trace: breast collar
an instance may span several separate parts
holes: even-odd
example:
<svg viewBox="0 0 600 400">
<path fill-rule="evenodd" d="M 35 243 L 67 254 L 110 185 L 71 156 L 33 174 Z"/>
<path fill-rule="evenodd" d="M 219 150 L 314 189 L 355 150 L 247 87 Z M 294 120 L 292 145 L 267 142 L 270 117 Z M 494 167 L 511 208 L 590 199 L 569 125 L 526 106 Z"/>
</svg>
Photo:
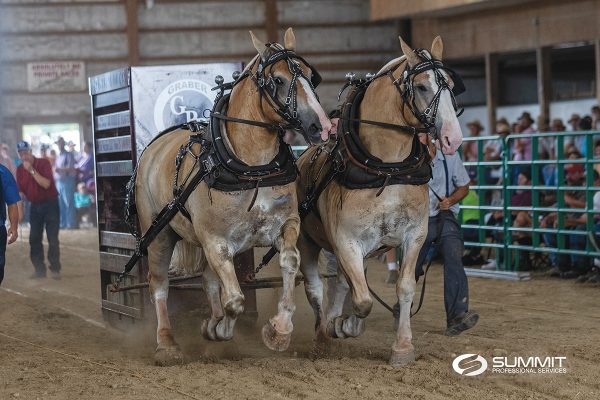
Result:
<svg viewBox="0 0 600 400">
<path fill-rule="evenodd" d="M 226 115 L 230 95 L 226 94 L 215 105 L 207 130 L 207 134 L 203 144 L 210 148 L 201 159 L 205 169 L 211 173 L 205 179 L 209 187 L 228 192 L 248 189 L 283 185 L 293 182 L 297 177 L 297 171 L 294 160 L 293 154 L 288 144 L 287 145 L 279 135 L 279 149 L 277 154 L 268 164 L 256 166 L 249 166 L 237 157 L 224 141 L 220 120 L 216 115 Z"/>
</svg>

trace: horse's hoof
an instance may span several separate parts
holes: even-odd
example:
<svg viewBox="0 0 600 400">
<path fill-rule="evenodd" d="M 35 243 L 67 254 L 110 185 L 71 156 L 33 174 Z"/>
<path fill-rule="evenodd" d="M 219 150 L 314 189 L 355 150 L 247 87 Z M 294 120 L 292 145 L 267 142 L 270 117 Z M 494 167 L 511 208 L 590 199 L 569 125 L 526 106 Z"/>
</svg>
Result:
<svg viewBox="0 0 600 400">
<path fill-rule="evenodd" d="M 217 329 L 218 323 L 222 320 L 210 319 L 206 319 L 202 321 L 201 328 L 201 334 L 204 339 L 212 341 L 220 341 L 227 340 L 222 338 L 218 335 Z"/>
<path fill-rule="evenodd" d="M 291 339 L 291 333 L 283 333 L 277 332 L 269 320 L 262 328 L 262 336 L 263 342 L 269 350 L 277 351 L 281 352 L 286 350 L 289 346 Z"/>
<path fill-rule="evenodd" d="M 155 365 L 160 366 L 168 366 L 179 365 L 183 364 L 183 355 L 181 351 L 178 346 L 173 347 L 165 348 L 158 348 L 155 353 L 154 357 Z"/>
<path fill-rule="evenodd" d="M 364 333 L 365 329 L 365 320 L 356 316 L 357 315 L 352 315 L 343 321 L 341 327 L 345 337 L 359 337 Z"/>
<path fill-rule="evenodd" d="M 389 362 L 392 367 L 397 368 L 401 368 L 407 366 L 415 361 L 415 354 L 414 350 L 407 352 L 402 352 L 392 351 L 392 355 Z"/>
<path fill-rule="evenodd" d="M 329 337 L 334 338 L 346 338 L 346 335 L 343 330 L 343 326 L 344 318 L 340 316 L 328 321 L 327 328 L 326 332 Z"/>
</svg>

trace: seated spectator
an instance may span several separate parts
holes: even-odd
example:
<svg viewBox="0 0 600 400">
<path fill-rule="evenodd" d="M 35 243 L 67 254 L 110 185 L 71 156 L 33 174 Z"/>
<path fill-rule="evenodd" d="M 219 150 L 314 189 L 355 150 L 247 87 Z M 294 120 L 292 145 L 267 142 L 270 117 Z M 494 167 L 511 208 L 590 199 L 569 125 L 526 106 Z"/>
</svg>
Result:
<svg viewBox="0 0 600 400">
<path fill-rule="evenodd" d="M 485 143 L 484 150 L 484 161 L 497 161 L 501 159 L 503 148 L 503 139 L 511 133 L 510 126 L 505 119 L 500 119 L 496 126 L 496 132 L 502 138 L 495 140 L 490 140 Z M 494 168 L 485 168 L 485 184 L 490 184 L 494 185 L 501 182 L 502 174 L 502 169 L 501 167 Z"/>
<path fill-rule="evenodd" d="M 462 152 L 462 158 L 464 161 L 471 162 L 478 161 L 478 141 L 469 141 L 463 143 Z M 479 120 L 476 119 L 467 123 L 467 126 L 469 130 L 469 134 L 468 137 L 478 137 L 484 129 Z"/>
<path fill-rule="evenodd" d="M 573 136 L 569 136 L 565 141 L 565 154 L 568 154 L 576 150 L 582 157 L 586 157 L 586 135 L 575 135 Z M 590 131 L 592 128 L 592 118 L 586 115 L 578 121 L 578 131 Z"/>
<path fill-rule="evenodd" d="M 564 124 L 563 123 L 562 119 L 558 118 L 554 119 L 553 119 L 550 126 L 550 131 L 553 132 L 562 132 L 566 131 L 566 128 Z"/>
<path fill-rule="evenodd" d="M 77 217 L 77 221 L 78 225 L 82 222 L 84 216 L 88 217 L 87 218 L 87 222 L 92 224 L 96 227 L 95 214 L 95 208 L 93 204 L 93 197 L 89 194 L 85 183 L 81 182 L 77 185 L 77 192 L 74 193 L 74 202 L 76 210 Z"/>
<path fill-rule="evenodd" d="M 513 161 L 528 161 L 532 160 L 532 139 L 528 137 L 523 138 L 517 138 L 512 142 L 511 153 Z M 529 112 L 523 112 L 518 122 L 520 133 L 527 134 L 534 133 L 535 131 L 532 126 L 533 124 L 533 120 Z M 512 172 L 511 183 L 515 184 L 518 179 L 518 175 L 521 170 L 530 169 L 530 165 L 518 165 L 513 168 Z"/>
<path fill-rule="evenodd" d="M 470 247 L 462 258 L 464 266 L 482 265 L 484 261 L 481 255 L 481 247 Z M 479 225 L 480 210 L 476 209 L 467 209 L 461 207 L 461 224 L 474 225 Z M 474 189 L 469 189 L 468 193 L 464 199 L 460 202 L 461 206 L 479 206 L 479 197 L 477 193 Z M 471 242 L 479 242 L 479 230 L 471 228 L 463 228 L 463 235 L 464 241 Z M 467 170 L 470 178 L 470 185 L 477 185 L 477 174 L 475 169 Z"/>
<path fill-rule="evenodd" d="M 523 189 L 518 189 L 511 195 L 510 204 L 511 207 L 519 207 L 530 208 L 532 204 L 531 190 L 528 187 Z M 532 227 L 532 221 L 530 211 L 514 210 L 511 213 L 511 218 L 512 226 L 516 228 Z M 521 245 L 531 245 L 531 234 L 528 232 L 522 232 L 516 231 L 511 235 L 513 243 Z M 504 223 L 504 213 L 501 211 L 494 211 L 487 219 L 486 225 L 490 226 L 501 227 Z M 529 251 L 519 251 L 518 261 L 519 270 L 527 270 L 530 268 Z M 518 176 L 518 186 L 531 186 L 531 176 L 528 170 L 522 170 Z M 492 230 L 489 236 L 497 243 L 502 243 L 504 239 L 502 230 Z M 496 265 L 495 260 L 490 260 L 481 268 L 486 269 L 495 269 Z M 499 259 L 503 259 L 501 253 Z"/>
<path fill-rule="evenodd" d="M 594 159 L 597 160 L 595 164 L 594 165 L 594 170 L 600 174 L 600 140 L 599 140 L 595 142 L 594 147 Z"/>
<path fill-rule="evenodd" d="M 592 124 L 592 129 L 595 130 L 600 130 L 600 105 L 596 105 L 591 108 Z"/>
<path fill-rule="evenodd" d="M 579 114 L 573 113 L 568 121 L 568 122 L 571 127 L 570 131 L 578 131 L 579 129 L 579 122 L 581 118 Z"/>
<path fill-rule="evenodd" d="M 564 279 L 572 279 L 587 273 L 591 267 L 589 258 L 584 256 L 571 256 L 563 254 L 559 254 L 549 257 L 556 268 L 552 271 L 552 275 L 559 276 Z M 580 164 L 568 164 L 565 168 L 565 175 L 568 186 L 577 187 L 581 187 L 585 185 L 584 166 Z M 586 207 L 585 190 L 564 191 L 564 199 L 566 208 L 581 209 Z M 585 230 L 585 214 L 573 212 L 565 214 L 565 228 L 575 230 Z M 565 248 L 582 250 L 586 248 L 586 235 L 574 234 L 572 235 L 564 235 Z M 557 213 L 554 212 L 547 215 L 540 221 L 540 228 L 557 228 Z M 558 247 L 557 234 L 543 234 L 544 242 L 551 247 Z M 596 182 L 600 185 L 600 180 L 595 176 Z"/>
</svg>

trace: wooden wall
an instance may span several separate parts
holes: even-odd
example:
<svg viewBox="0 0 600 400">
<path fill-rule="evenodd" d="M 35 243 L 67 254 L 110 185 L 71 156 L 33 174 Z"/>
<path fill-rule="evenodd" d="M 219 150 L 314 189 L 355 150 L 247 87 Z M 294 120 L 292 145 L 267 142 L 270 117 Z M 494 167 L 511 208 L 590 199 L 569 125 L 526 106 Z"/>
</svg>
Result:
<svg viewBox="0 0 600 400">
<path fill-rule="evenodd" d="M 488 53 L 496 53 L 529 50 L 571 42 L 590 41 L 600 37 L 600 0 L 544 0 L 481 11 L 442 17 L 422 17 L 413 19 L 413 41 L 416 46 L 430 45 L 433 37 L 440 34 L 444 40 L 444 51 L 447 58 L 464 58 L 482 56 Z"/>
<path fill-rule="evenodd" d="M 369 0 L 211 0 L 155 0 L 153 8 L 148 9 L 143 0 L 0 0 L 0 116 L 3 128 L 2 140 L 14 144 L 20 137 L 22 123 L 63 122 L 81 122 L 85 139 L 90 137 L 89 99 L 87 91 L 36 93 L 28 92 L 26 67 L 28 62 L 47 61 L 84 61 L 88 77 L 129 64 L 146 65 L 197 63 L 223 61 L 248 61 L 255 53 L 247 31 L 251 30 L 264 41 L 281 38 L 286 27 L 292 26 L 296 34 L 298 51 L 322 73 L 324 81 L 318 91 L 325 107 L 332 108 L 346 72 L 352 70 L 363 74 L 374 71 L 390 59 L 400 54 L 397 38 L 398 26 L 395 22 L 369 22 Z"/>
</svg>

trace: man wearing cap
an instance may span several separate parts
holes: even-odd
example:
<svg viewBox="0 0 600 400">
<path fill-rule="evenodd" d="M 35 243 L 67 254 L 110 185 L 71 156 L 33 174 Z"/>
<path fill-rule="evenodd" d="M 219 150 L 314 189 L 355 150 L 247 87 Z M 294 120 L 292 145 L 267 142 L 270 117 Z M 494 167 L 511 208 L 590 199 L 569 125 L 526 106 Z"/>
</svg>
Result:
<svg viewBox="0 0 600 400">
<path fill-rule="evenodd" d="M 462 146 L 462 157 L 464 161 L 472 162 L 473 161 L 478 161 L 478 141 L 465 141 Z M 478 137 L 483 130 L 484 129 L 479 120 L 476 119 L 467 123 L 467 126 L 470 132 L 469 137 Z"/>
<path fill-rule="evenodd" d="M 17 150 L 22 163 L 17 169 L 17 182 L 20 192 L 31 202 L 30 213 L 30 257 L 35 270 L 31 278 L 46 278 L 46 266 L 44 260 L 44 251 L 42 241 L 44 229 L 45 229 L 49 246 L 48 253 L 49 268 L 53 278 L 59 279 L 61 266 L 60 262 L 59 241 L 59 225 L 60 215 L 58 201 L 58 194 L 52 173 L 52 167 L 47 159 L 37 158 L 32 155 L 29 143 L 22 141 L 17 144 Z"/>
<path fill-rule="evenodd" d="M 60 229 L 74 229 L 78 228 L 76 213 L 76 209 L 74 203 L 74 194 L 76 190 L 77 178 L 78 172 L 76 168 L 76 162 L 73 154 L 65 149 L 65 140 L 60 136 L 57 141 L 59 152 L 54 167 L 54 177 L 56 184 L 56 188 L 59 195 L 60 217 Z"/>
<path fill-rule="evenodd" d="M 18 188 L 12 173 L 8 168 L 0 163 L 0 285 L 4 279 L 5 256 L 6 246 L 16 241 L 18 237 L 18 230 L 19 210 L 18 206 L 20 199 Z M 7 231 L 5 224 L 7 216 L 10 224 Z M 8 215 L 6 213 L 8 207 Z"/>
</svg>

